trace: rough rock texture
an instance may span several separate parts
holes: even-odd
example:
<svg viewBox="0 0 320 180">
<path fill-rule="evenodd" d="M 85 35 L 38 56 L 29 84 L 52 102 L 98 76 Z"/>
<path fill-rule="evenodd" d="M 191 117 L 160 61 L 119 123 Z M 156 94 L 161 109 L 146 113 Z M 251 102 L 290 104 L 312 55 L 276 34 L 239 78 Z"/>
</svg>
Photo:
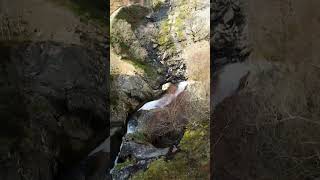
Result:
<svg viewBox="0 0 320 180">
<path fill-rule="evenodd" d="M 319 46 L 319 32 L 314 29 L 319 29 L 319 11 L 315 8 L 319 6 L 319 1 L 277 0 L 264 0 L 260 1 L 251 0 L 247 1 L 231 1 L 235 2 L 243 2 L 240 9 L 246 17 L 247 30 L 249 34 L 248 42 L 253 50 L 247 62 L 255 67 L 244 84 L 244 88 L 232 96 L 222 101 L 216 108 L 214 112 L 215 123 L 211 130 L 211 140 L 213 155 L 212 178 L 225 180 L 236 179 L 319 179 L 319 166 L 314 164 L 320 159 L 313 155 L 319 148 L 319 143 L 311 144 L 304 142 L 318 142 L 320 138 L 318 129 L 319 119 L 319 93 L 317 93 L 319 72 L 319 54 L 317 50 Z M 230 1 L 220 2 L 216 1 L 221 7 L 217 9 L 217 26 L 226 22 L 230 22 L 231 17 L 236 15 L 227 10 L 219 11 L 223 9 L 228 9 Z M 217 44 L 227 47 L 222 49 L 225 55 L 231 54 L 227 44 Z M 236 37 L 241 38 L 241 34 L 233 32 Z M 234 45 L 238 38 L 233 38 Z M 242 51 L 238 51 L 239 57 Z M 214 33 L 220 35 L 219 31 Z"/>
<path fill-rule="evenodd" d="M 177 145 L 181 139 L 184 131 L 183 126 L 186 120 L 183 113 L 178 113 L 171 116 L 173 117 L 167 117 L 171 107 L 160 109 L 156 111 L 141 111 L 133 113 L 140 105 L 151 100 L 157 99 L 162 92 L 161 85 L 167 82 L 177 83 L 186 80 L 186 66 L 184 61 L 186 56 L 185 47 L 196 42 L 209 39 L 209 24 L 205 21 L 210 17 L 209 8 L 209 3 L 189 4 L 182 1 L 164 1 L 148 15 L 143 18 L 137 18 L 133 23 L 126 19 L 131 17 L 112 15 L 112 29 L 113 49 L 117 56 L 111 57 L 111 67 L 118 67 L 110 72 L 114 72 L 112 86 L 120 90 L 111 93 L 117 100 L 112 107 L 112 121 L 129 121 L 129 125 L 136 126 L 136 132 L 125 135 L 119 157 L 121 160 L 114 168 L 112 174 L 113 178 L 118 179 L 127 179 L 139 170 L 144 170 L 151 161 L 162 156 L 166 156 L 173 145 Z M 175 125 L 171 124 L 174 129 L 158 129 L 157 127 L 165 128 L 166 124 L 176 122 L 175 118 L 181 120 L 180 124 Z M 121 14 L 122 9 L 140 7 L 139 5 L 129 5 L 115 12 Z M 140 68 L 137 66 L 137 62 L 147 65 Z M 175 120 L 171 122 L 165 122 L 171 118 Z M 137 12 L 133 17 L 140 15 Z M 157 80 L 160 76 L 161 80 Z"/>
<path fill-rule="evenodd" d="M 119 180 L 125 180 L 129 178 L 131 174 L 135 173 L 142 169 L 146 169 L 148 165 L 153 160 L 151 159 L 147 160 L 143 160 L 139 161 L 138 162 L 134 164 L 130 164 L 124 168 L 120 171 L 118 170 L 114 170 L 113 174 L 114 174 L 113 178 Z"/>
<path fill-rule="evenodd" d="M 92 149 L 107 136 L 109 128 L 109 121 L 107 113 L 107 73 L 106 59 L 102 56 L 95 52 L 76 45 L 67 45 L 51 42 L 31 42 L 15 45 L 5 44 L 0 47 L 2 55 L 0 73 L 1 97 L 1 107 L 0 111 L 1 121 L 1 158 L 0 177 L 5 180 L 26 179 L 52 179 L 59 174 L 63 176 L 65 171 L 79 164 Z"/>
<path fill-rule="evenodd" d="M 169 148 L 165 148 L 161 149 L 156 148 L 151 145 L 142 145 L 134 142 L 130 142 L 130 141 L 128 142 L 124 142 L 120 153 L 120 157 L 118 158 L 124 158 L 130 155 L 134 158 L 138 160 L 143 160 L 163 156 L 167 154 L 169 150 Z"/>
<path fill-rule="evenodd" d="M 161 86 L 165 81 L 165 67 L 156 61 L 153 61 L 144 43 L 147 38 L 139 36 L 138 29 L 144 25 L 146 19 L 145 17 L 150 11 L 150 9 L 139 5 L 130 5 L 118 9 L 111 17 L 111 45 L 112 45 L 110 62 L 111 70 L 111 90 L 110 94 L 111 100 L 111 105 L 110 109 L 111 117 L 111 125 L 113 129 L 118 129 L 116 134 L 126 130 L 125 127 L 127 120 L 134 111 L 142 104 L 158 96 L 162 93 Z M 119 150 L 121 139 L 114 136 L 111 141 L 111 150 L 117 152 L 112 154 L 111 160 L 114 161 Z"/>
<path fill-rule="evenodd" d="M 122 122 L 124 125 L 129 114 L 135 110 L 140 104 L 159 95 L 161 93 L 160 86 L 165 80 L 162 74 L 164 73 L 164 68 L 161 64 L 154 61 L 150 57 L 147 51 L 143 45 L 144 38 L 139 37 L 137 32 L 138 26 L 142 26 L 145 20 L 145 16 L 150 12 L 150 9 L 137 4 L 123 7 L 117 10 L 111 17 L 111 32 L 112 42 L 111 69 L 112 83 L 111 87 L 116 91 L 111 91 L 111 96 L 113 99 L 111 105 L 111 122 Z"/>
<path fill-rule="evenodd" d="M 230 63 L 237 62 L 241 62 L 245 60 L 250 53 L 250 49 L 248 48 L 247 33 L 247 26 L 243 10 L 243 2 L 236 0 L 230 0 L 226 1 L 222 0 L 215 0 L 212 5 L 211 24 L 212 27 L 211 42 L 213 49 L 212 53 L 214 57 L 213 66 L 214 67 L 213 71 L 215 72 L 224 65 Z"/>
<path fill-rule="evenodd" d="M 115 53 L 120 54 L 124 57 L 127 57 L 135 61 L 140 61 L 145 64 L 148 59 L 148 55 L 146 50 L 142 47 L 140 42 L 135 33 L 135 29 L 142 23 L 146 15 L 150 13 L 150 9 L 140 5 L 134 4 L 135 5 L 126 6 L 122 7 L 114 13 L 112 14 L 111 19 L 111 44 Z"/>
</svg>

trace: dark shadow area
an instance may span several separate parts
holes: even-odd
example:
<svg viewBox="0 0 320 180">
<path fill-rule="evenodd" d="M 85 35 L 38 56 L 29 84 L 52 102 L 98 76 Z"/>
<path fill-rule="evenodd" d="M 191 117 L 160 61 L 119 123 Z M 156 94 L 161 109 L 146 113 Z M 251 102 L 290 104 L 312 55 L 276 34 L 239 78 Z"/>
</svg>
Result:
<svg viewBox="0 0 320 180">
<path fill-rule="evenodd" d="M 78 165 L 88 154 L 96 146 L 106 138 L 109 133 L 109 119 L 107 111 L 107 75 L 106 62 L 101 59 L 100 63 L 93 51 L 79 46 L 50 42 L 23 42 L 15 43 L 1 42 L 0 47 L 1 56 L 0 77 L 0 89 L 1 145 L 0 155 L 3 163 L 0 168 L 0 178 L 6 180 L 14 180 L 28 171 L 31 179 L 53 179 L 56 175 L 60 180 L 60 175 Z M 25 169 L 22 173 L 19 169 L 20 165 Z"/>
</svg>

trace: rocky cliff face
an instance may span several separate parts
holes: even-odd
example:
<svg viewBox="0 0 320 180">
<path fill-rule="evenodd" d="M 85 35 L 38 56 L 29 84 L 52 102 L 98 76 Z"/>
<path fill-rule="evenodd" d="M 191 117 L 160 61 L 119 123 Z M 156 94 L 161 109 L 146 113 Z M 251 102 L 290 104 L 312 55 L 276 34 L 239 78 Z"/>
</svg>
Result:
<svg viewBox="0 0 320 180">
<path fill-rule="evenodd" d="M 156 1 L 160 3 L 151 2 L 156 5 L 147 7 L 137 4 L 131 5 L 120 8 L 111 15 L 111 49 L 112 53 L 111 60 L 112 87 L 117 90 L 111 93 L 113 97 L 117 97 L 115 102 L 111 104 L 111 123 L 119 122 L 127 125 L 127 133 L 123 139 L 117 159 L 117 163 L 112 171 L 113 179 L 127 179 L 135 175 L 136 172 L 146 169 L 151 162 L 159 158 L 171 154 L 173 146 L 178 145 L 182 137 L 188 119 L 181 112 L 171 116 L 175 117 L 167 117 L 167 113 L 178 107 L 184 105 L 174 105 L 169 103 L 168 107 L 161 108 L 157 108 L 153 110 L 143 110 L 136 112 L 145 102 L 152 100 L 158 99 L 163 92 L 161 85 L 167 82 L 176 84 L 187 79 L 186 59 L 193 53 L 185 51 L 191 45 L 197 44 L 194 48 L 200 48 L 198 42 L 208 41 L 209 35 L 209 26 L 207 20 L 209 17 L 209 3 L 203 3 L 185 4 L 184 1 Z M 175 128 L 162 129 L 173 125 Z M 159 101 L 165 101 L 165 95 Z M 172 118 L 172 122 L 166 121 Z M 182 99 L 187 98 L 183 95 Z M 179 122 L 176 124 L 169 124 Z"/>
<path fill-rule="evenodd" d="M 212 5 L 211 23 L 212 27 L 212 36 L 211 40 L 213 49 L 213 55 L 215 59 L 213 62 L 214 71 L 220 70 L 222 66 L 229 63 L 240 62 L 244 61 L 248 56 L 250 54 L 250 50 L 248 46 L 248 35 L 247 29 L 248 27 L 246 22 L 244 6 L 244 2 L 237 0 L 225 1 L 215 0 Z"/>
<path fill-rule="evenodd" d="M 144 42 L 147 37 L 141 37 L 138 28 L 145 25 L 147 21 L 146 17 L 151 11 L 151 9 L 140 5 L 133 5 L 122 7 L 115 12 L 111 17 L 111 65 L 111 95 L 112 99 L 111 104 L 111 122 L 112 128 L 118 132 L 126 132 L 126 124 L 132 113 L 137 110 L 141 104 L 160 95 L 163 91 L 159 88 L 165 81 L 165 69 L 163 65 L 153 59 Z M 111 142 L 112 160 L 115 160 L 119 150 L 120 145 L 122 141 L 120 136 L 119 140 L 114 138 Z"/>
<path fill-rule="evenodd" d="M 17 45 L 1 44 L 1 53 L 5 54 L 1 61 L 1 116 L 2 120 L 1 153 L 1 169 L 0 174 L 3 179 L 54 179 L 58 172 L 64 172 L 81 161 L 95 145 L 104 139 L 108 133 L 107 94 L 107 88 L 106 59 L 92 51 L 79 46 L 48 42 L 31 42 Z"/>
<path fill-rule="evenodd" d="M 99 21 L 104 17 L 98 1 L 92 1 L 88 5 L 86 0 L 74 2 L 66 1 L 60 4 L 55 1 L 9 1 L 3 0 L 0 7 L 0 23 L 1 29 L 0 42 L 1 60 L 0 81 L 1 90 L 0 95 L 2 107 L 0 111 L 1 123 L 1 148 L 0 153 L 1 160 L 0 175 L 1 179 L 77 179 L 81 178 L 96 179 L 106 176 L 104 172 L 108 167 L 108 153 L 104 153 L 99 159 L 95 158 L 87 159 L 87 155 L 106 138 L 109 133 L 108 101 L 109 103 L 107 88 L 110 85 L 108 81 L 107 57 L 104 51 L 106 47 L 106 36 L 101 29 L 107 26 Z"/>
</svg>

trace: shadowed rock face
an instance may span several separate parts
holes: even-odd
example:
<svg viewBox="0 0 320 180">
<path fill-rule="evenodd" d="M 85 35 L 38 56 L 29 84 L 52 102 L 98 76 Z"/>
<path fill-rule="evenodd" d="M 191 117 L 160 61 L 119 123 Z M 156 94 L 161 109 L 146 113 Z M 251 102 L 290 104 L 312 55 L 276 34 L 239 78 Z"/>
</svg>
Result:
<svg viewBox="0 0 320 180">
<path fill-rule="evenodd" d="M 1 135 L 0 140 L 1 144 L 0 155 L 1 159 L 0 176 L 3 180 L 13 180 L 23 178 L 36 180 L 45 179 L 53 179 L 59 174 L 78 164 L 91 150 L 106 138 L 109 130 L 107 110 L 107 71 L 106 60 L 96 52 L 77 46 L 66 46 L 62 44 L 50 42 L 41 42 L 39 43 L 24 43 L 17 45 L 1 45 L 0 50 L 3 58 L 0 63 L 0 97 Z"/>
<path fill-rule="evenodd" d="M 119 8 L 126 5 L 134 4 L 138 4 L 146 6 L 150 4 L 153 1 L 151 0 L 112 0 L 110 3 L 110 14 L 111 14 Z"/>
<path fill-rule="evenodd" d="M 214 67 L 213 72 L 215 72 L 219 69 L 226 64 L 236 62 L 241 62 L 245 60 L 251 51 L 248 47 L 246 25 L 245 21 L 246 21 L 243 10 L 243 2 L 236 0 L 225 1 L 223 0 L 215 0 L 212 6 L 211 23 L 213 28 L 212 33 L 211 43 L 213 48 L 213 53 L 214 57 L 213 66 Z"/>
</svg>

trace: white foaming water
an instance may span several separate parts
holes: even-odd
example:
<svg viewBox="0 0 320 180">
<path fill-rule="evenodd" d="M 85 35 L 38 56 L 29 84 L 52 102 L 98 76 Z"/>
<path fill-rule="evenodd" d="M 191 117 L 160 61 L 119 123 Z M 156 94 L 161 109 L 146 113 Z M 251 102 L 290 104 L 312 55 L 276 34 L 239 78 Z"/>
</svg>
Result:
<svg viewBox="0 0 320 180">
<path fill-rule="evenodd" d="M 184 91 L 188 84 L 188 82 L 186 81 L 182 81 L 184 82 L 180 82 L 178 85 L 178 88 L 175 93 L 175 97 L 176 97 Z"/>
<path fill-rule="evenodd" d="M 184 91 L 188 84 L 187 80 L 179 83 L 177 89 L 174 94 L 167 94 L 165 95 L 161 98 L 160 99 L 149 102 L 143 105 L 138 111 L 143 110 L 150 110 L 160 108 L 162 108 L 166 106 L 171 103 L 174 98 L 175 98 Z"/>
<path fill-rule="evenodd" d="M 215 84 L 216 88 L 216 89 L 213 94 L 214 99 L 213 106 L 215 107 L 225 99 L 235 93 L 236 90 L 239 86 L 241 78 L 245 76 L 249 71 L 250 70 L 250 66 L 248 64 L 244 63 L 234 63 L 232 64 L 226 65 L 222 70 L 218 77 L 218 81 L 216 82 L 219 84 Z"/>
<path fill-rule="evenodd" d="M 151 101 L 143 105 L 138 111 L 143 110 L 150 110 L 158 108 L 162 108 L 166 106 L 172 102 L 175 98 L 185 90 L 189 82 L 185 81 L 178 83 L 178 86 L 174 94 L 167 94 L 165 95 L 161 98 L 157 100 Z M 136 131 L 136 127 L 132 122 L 131 124 L 129 120 L 127 127 L 127 131 L 126 134 L 134 133 Z M 114 167 L 116 166 L 118 161 L 120 152 L 119 152 L 114 162 Z M 114 168 L 113 167 L 110 171 L 111 175 L 114 170 Z M 123 144 L 124 143 L 121 143 L 120 150 L 121 151 Z M 191 82 L 190 83 L 191 84 L 194 82 Z"/>
<path fill-rule="evenodd" d="M 130 122 L 129 120 L 127 127 L 127 134 L 134 133 L 136 129 L 136 126 L 131 123 Z"/>
</svg>

